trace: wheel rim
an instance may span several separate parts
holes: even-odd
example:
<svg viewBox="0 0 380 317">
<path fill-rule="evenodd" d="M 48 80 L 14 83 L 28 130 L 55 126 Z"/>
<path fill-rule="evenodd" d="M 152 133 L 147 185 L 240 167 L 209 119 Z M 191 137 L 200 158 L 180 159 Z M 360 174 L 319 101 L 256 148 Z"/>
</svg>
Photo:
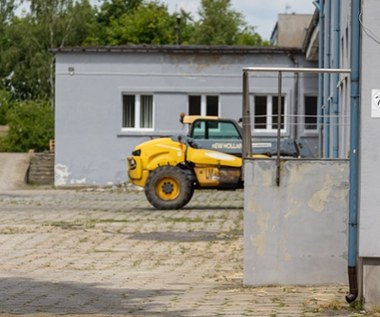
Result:
<svg viewBox="0 0 380 317">
<path fill-rule="evenodd" d="M 178 197 L 178 196 L 180 192 L 180 187 L 178 182 L 174 179 L 170 177 L 166 177 L 159 180 L 156 185 L 156 191 L 159 198 L 163 200 L 172 200 Z"/>
</svg>

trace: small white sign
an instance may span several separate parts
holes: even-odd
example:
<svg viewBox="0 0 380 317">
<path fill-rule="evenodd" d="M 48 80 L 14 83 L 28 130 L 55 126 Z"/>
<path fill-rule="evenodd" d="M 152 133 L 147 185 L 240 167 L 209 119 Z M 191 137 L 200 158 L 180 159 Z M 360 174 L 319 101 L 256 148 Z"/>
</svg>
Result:
<svg viewBox="0 0 380 317">
<path fill-rule="evenodd" d="M 371 117 L 374 118 L 380 118 L 380 89 L 374 89 L 372 90 L 371 107 Z"/>
<path fill-rule="evenodd" d="M 270 143 L 252 143 L 252 147 L 257 148 L 271 148 L 272 146 L 272 144 Z"/>
</svg>

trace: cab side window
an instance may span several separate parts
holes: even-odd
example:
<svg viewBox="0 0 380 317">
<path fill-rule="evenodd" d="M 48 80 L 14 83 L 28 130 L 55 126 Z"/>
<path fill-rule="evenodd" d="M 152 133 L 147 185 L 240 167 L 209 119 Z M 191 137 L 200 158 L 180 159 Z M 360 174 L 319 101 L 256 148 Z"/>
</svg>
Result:
<svg viewBox="0 0 380 317">
<path fill-rule="evenodd" d="M 240 135 L 237 129 L 233 123 L 227 122 L 219 122 L 209 120 L 211 121 L 198 121 L 194 123 L 193 128 L 192 135 L 194 139 L 240 139 Z"/>
</svg>

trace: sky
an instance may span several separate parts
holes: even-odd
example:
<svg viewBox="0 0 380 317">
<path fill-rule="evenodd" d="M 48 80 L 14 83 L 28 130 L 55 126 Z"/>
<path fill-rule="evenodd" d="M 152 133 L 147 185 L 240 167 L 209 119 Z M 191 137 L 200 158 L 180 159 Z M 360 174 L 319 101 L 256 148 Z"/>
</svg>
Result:
<svg viewBox="0 0 380 317">
<path fill-rule="evenodd" d="M 313 14 L 315 8 L 311 0 L 231 0 L 233 10 L 237 11 L 243 14 L 247 23 L 252 26 L 254 26 L 257 33 L 265 40 L 269 40 L 272 32 L 276 23 L 278 14 L 286 13 L 309 14 Z M 196 14 L 200 5 L 200 0 L 162 0 L 160 1 L 167 4 L 170 12 L 174 12 L 182 8 L 187 11 L 193 13 L 194 18 L 197 18 Z"/>
</svg>

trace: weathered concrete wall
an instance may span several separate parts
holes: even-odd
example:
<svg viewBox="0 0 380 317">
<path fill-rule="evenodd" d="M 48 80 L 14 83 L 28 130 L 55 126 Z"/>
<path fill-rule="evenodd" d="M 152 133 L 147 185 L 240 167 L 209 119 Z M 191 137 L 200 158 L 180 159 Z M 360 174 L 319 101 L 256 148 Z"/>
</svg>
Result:
<svg viewBox="0 0 380 317">
<path fill-rule="evenodd" d="M 349 166 L 347 161 L 341 160 L 320 160 L 316 161 L 295 159 L 281 162 L 280 186 L 276 186 L 276 160 L 246 160 L 244 170 L 245 175 L 244 238 L 244 283 L 248 285 L 288 284 L 305 285 L 313 285 L 328 283 L 347 283 L 347 239 L 348 177 Z"/>
</svg>

